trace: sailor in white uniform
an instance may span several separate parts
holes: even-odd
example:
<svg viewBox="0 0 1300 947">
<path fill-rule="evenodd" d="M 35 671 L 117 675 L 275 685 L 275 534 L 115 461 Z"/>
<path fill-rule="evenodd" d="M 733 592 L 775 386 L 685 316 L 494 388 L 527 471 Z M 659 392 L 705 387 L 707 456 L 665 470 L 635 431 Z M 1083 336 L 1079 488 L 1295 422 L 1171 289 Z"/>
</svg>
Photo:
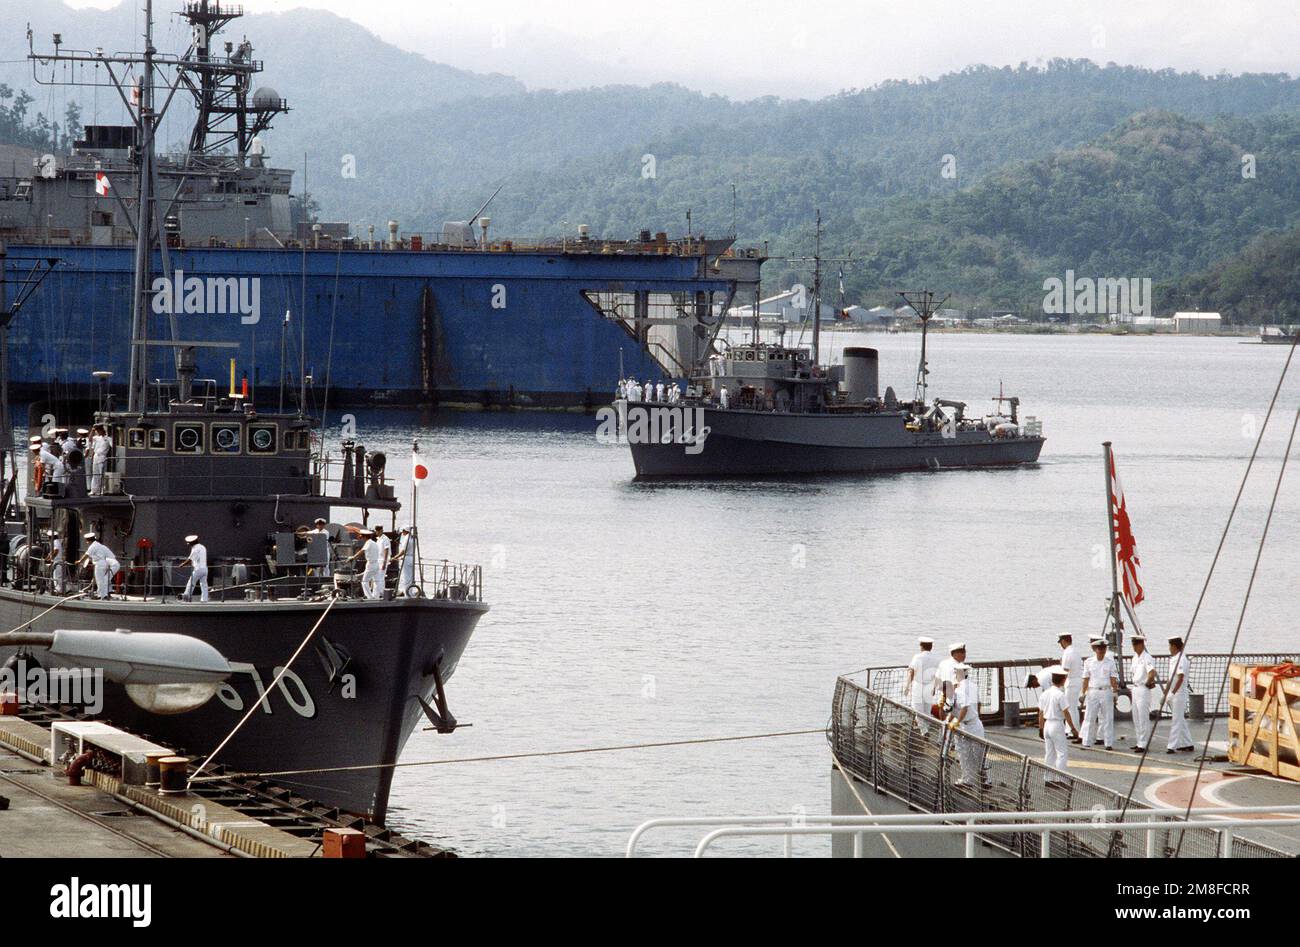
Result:
<svg viewBox="0 0 1300 947">
<path fill-rule="evenodd" d="M 110 549 L 99 541 L 95 532 L 88 532 L 83 537 L 89 544 L 78 564 L 79 568 L 88 563 L 93 563 L 98 599 L 105 600 L 110 597 L 112 579 L 120 570 L 120 563 Z"/>
<path fill-rule="evenodd" d="M 188 558 L 180 564 L 181 569 L 187 565 L 191 566 L 192 570 L 183 595 L 184 601 L 192 601 L 192 594 L 196 583 L 200 588 L 200 601 L 204 603 L 209 602 L 208 559 L 207 548 L 199 541 L 200 537 L 196 534 L 190 534 L 185 540 L 190 547 Z"/>
<path fill-rule="evenodd" d="M 720 388 L 718 395 L 719 400 L 719 404 L 722 409 L 728 409 L 730 396 L 729 391 L 725 386 Z"/>
<path fill-rule="evenodd" d="M 1049 669 L 1051 684 L 1039 699 L 1038 731 L 1044 742 L 1044 765 L 1065 772 L 1068 764 L 1068 740 L 1066 734 L 1066 726 L 1077 737 L 1078 733 L 1069 705 L 1067 694 L 1068 676 L 1063 667 L 1055 666 Z M 1052 773 L 1047 773 L 1046 785 L 1059 785 L 1061 781 Z"/>
<path fill-rule="evenodd" d="M 413 527 L 402 527 L 397 554 L 399 562 L 399 575 L 397 593 L 403 596 L 415 583 L 416 545 Z"/>
<path fill-rule="evenodd" d="M 57 442 L 51 446 L 50 453 L 54 455 L 54 462 L 52 466 L 51 476 L 54 482 L 65 486 L 71 481 L 71 476 L 68 470 L 65 460 L 66 453 L 61 446 Z M 57 447 L 57 452 L 53 449 Z"/>
<path fill-rule="evenodd" d="M 953 685 L 952 668 L 957 664 L 965 662 L 966 654 L 966 647 L 964 642 L 953 642 L 949 648 L 949 657 L 942 659 L 938 664 L 935 671 L 932 703 L 939 707 L 942 714 L 952 706 L 953 692 Z"/>
<path fill-rule="evenodd" d="M 1167 745 L 1167 753 L 1182 752 L 1191 752 L 1195 748 L 1187 718 L 1189 695 L 1188 681 L 1191 667 L 1190 659 L 1185 650 L 1182 637 L 1175 636 L 1168 639 L 1171 658 L 1167 694 L 1167 701 L 1172 718 Z"/>
<path fill-rule="evenodd" d="M 382 529 L 376 528 L 357 553 L 353 554 L 352 559 L 365 556 L 365 567 L 361 582 L 363 595 L 368 599 L 377 600 L 383 597 L 384 588 L 382 564 L 384 560 L 384 547 L 388 541 L 382 537 Z"/>
<path fill-rule="evenodd" d="M 918 716 L 918 724 L 923 734 L 928 734 L 928 728 L 925 721 L 930 715 L 935 673 L 940 661 L 939 657 L 933 650 L 933 638 L 922 637 L 917 640 L 920 649 L 911 660 L 904 680 L 904 693 L 908 695 L 910 705 Z"/>
<path fill-rule="evenodd" d="M 1136 742 L 1133 752 L 1142 752 L 1146 749 L 1152 728 L 1150 713 L 1155 689 L 1157 685 L 1155 661 L 1146 648 L 1146 638 L 1140 634 L 1136 634 L 1131 637 L 1134 655 L 1129 664 L 1130 678 L 1129 687 Z"/>
<path fill-rule="evenodd" d="M 319 535 L 325 537 L 324 541 L 326 553 L 326 561 L 324 565 L 309 567 L 309 575 L 329 577 L 332 573 L 330 562 L 333 552 L 327 521 L 322 517 L 318 517 L 314 520 L 313 528 L 307 531 L 306 535 L 310 537 Z"/>
<path fill-rule="evenodd" d="M 104 477 L 108 460 L 112 447 L 112 442 L 103 426 L 97 424 L 94 429 L 95 433 L 91 442 L 91 478 L 90 491 L 92 495 L 102 495 L 104 490 Z"/>
<path fill-rule="evenodd" d="M 62 542 L 57 531 L 49 530 L 46 534 L 50 541 L 50 552 L 47 562 L 50 571 L 52 590 L 54 594 L 61 595 L 66 594 L 66 565 L 63 554 Z"/>
<path fill-rule="evenodd" d="M 1058 643 L 1062 648 L 1060 664 L 1068 676 L 1065 688 L 1066 699 L 1072 715 L 1077 715 L 1079 711 L 1082 685 L 1083 663 L 1082 657 L 1077 653 L 1072 643 L 1072 637 L 1069 633 L 1058 635 Z M 1077 732 L 1074 737 L 1074 742 L 1080 742 Z"/>
<path fill-rule="evenodd" d="M 1095 745 L 1104 745 L 1106 749 L 1113 749 L 1114 737 L 1114 700 L 1118 687 L 1118 675 L 1114 658 L 1107 654 L 1107 642 L 1103 639 L 1096 639 L 1090 643 L 1094 654 L 1085 661 L 1083 675 L 1083 692 L 1086 706 L 1081 740 L 1086 747 L 1095 736 Z"/>
<path fill-rule="evenodd" d="M 965 663 L 957 662 L 951 669 L 953 681 L 953 703 L 947 725 L 955 732 L 956 748 L 963 775 L 954 785 L 971 785 L 978 781 L 985 789 L 991 786 L 985 774 L 986 759 L 984 746 L 974 740 L 966 739 L 964 735 L 983 738 L 985 731 L 979 716 L 978 688 L 968 675 L 970 668 Z"/>
</svg>

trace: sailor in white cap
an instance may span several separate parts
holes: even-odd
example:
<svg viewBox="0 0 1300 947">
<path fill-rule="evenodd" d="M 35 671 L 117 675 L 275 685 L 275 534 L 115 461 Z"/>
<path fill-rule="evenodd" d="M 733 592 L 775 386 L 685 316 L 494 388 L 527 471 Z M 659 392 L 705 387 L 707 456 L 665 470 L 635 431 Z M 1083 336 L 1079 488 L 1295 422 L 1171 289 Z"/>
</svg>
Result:
<svg viewBox="0 0 1300 947">
<path fill-rule="evenodd" d="M 1094 745 L 1104 745 L 1106 749 L 1113 749 L 1114 737 L 1114 701 L 1118 688 L 1118 674 L 1114 658 L 1107 653 L 1107 642 L 1101 638 L 1092 640 L 1093 656 L 1085 661 L 1083 676 L 1083 693 L 1086 707 L 1081 739 L 1084 746 L 1089 745 L 1092 738 L 1097 737 Z"/>
<path fill-rule="evenodd" d="M 1058 643 L 1062 648 L 1060 664 L 1068 675 L 1065 691 L 1066 698 L 1072 713 L 1078 715 L 1080 708 L 1080 702 L 1082 685 L 1083 663 L 1082 657 L 1077 653 L 1072 643 L 1072 635 L 1063 632 L 1058 638 Z M 1074 737 L 1074 742 L 1080 742 L 1077 732 Z"/>
<path fill-rule="evenodd" d="M 1146 749 L 1151 731 L 1150 711 L 1157 679 L 1155 662 L 1147 648 L 1145 636 L 1141 634 L 1133 634 L 1130 639 L 1134 653 L 1129 663 L 1129 689 L 1135 733 L 1134 752 L 1142 752 Z"/>
<path fill-rule="evenodd" d="M 197 582 L 200 588 L 200 602 L 205 603 L 209 602 L 208 560 L 208 553 L 206 547 L 199 541 L 200 537 L 196 534 L 191 534 L 184 538 L 189 547 L 189 553 L 187 559 L 180 563 L 179 568 L 183 568 L 188 565 L 193 567 L 183 595 L 184 601 L 191 602 L 194 588 Z"/>
<path fill-rule="evenodd" d="M 961 661 L 952 666 L 951 672 L 953 680 L 953 704 L 947 720 L 948 726 L 962 735 L 956 735 L 956 748 L 963 775 L 954 785 L 970 785 L 978 781 L 985 789 L 991 786 L 985 774 L 986 758 L 984 745 L 963 736 L 983 738 L 985 731 L 979 716 L 978 689 L 974 681 L 969 679 L 970 667 Z"/>
<path fill-rule="evenodd" d="M 939 656 L 933 652 L 933 639 L 921 636 L 918 640 L 919 650 L 911 659 L 905 678 L 903 690 L 917 716 L 919 726 L 923 735 L 929 733 L 925 721 L 930 714 L 935 672 L 940 662 Z"/>
<path fill-rule="evenodd" d="M 964 642 L 953 642 L 949 647 L 949 657 L 942 659 L 937 665 L 934 678 L 933 697 L 933 702 L 939 709 L 941 715 L 952 705 L 953 688 L 952 669 L 956 664 L 965 663 L 966 653 L 966 646 Z"/>
<path fill-rule="evenodd" d="M 110 597 L 112 579 L 120 570 L 120 563 L 110 549 L 99 541 L 95 532 L 88 532 L 82 537 L 89 543 L 77 564 L 79 568 L 89 563 L 93 563 L 98 599 L 105 600 Z"/>
<path fill-rule="evenodd" d="M 325 551 L 325 564 L 308 567 L 308 575 L 328 577 L 332 575 L 331 561 L 333 550 L 327 520 L 323 517 L 318 517 L 314 519 L 312 528 L 306 531 L 309 543 L 319 542 L 310 538 L 316 536 L 324 536 L 323 542 Z"/>
<path fill-rule="evenodd" d="M 1166 693 L 1172 719 L 1167 745 L 1167 753 L 1194 751 L 1195 746 L 1187 719 L 1189 687 L 1188 682 L 1191 666 L 1189 657 L 1186 653 L 1183 640 L 1179 635 L 1168 638 L 1171 658 L 1168 684 Z"/>
<path fill-rule="evenodd" d="M 112 449 L 112 441 L 107 432 L 106 426 L 96 424 L 93 429 L 95 433 L 91 439 L 91 473 L 90 494 L 95 495 L 102 495 L 104 491 L 104 478 L 110 453 Z"/>
<path fill-rule="evenodd" d="M 1046 766 L 1065 772 L 1068 764 L 1068 741 L 1066 735 L 1066 725 L 1077 739 L 1078 733 L 1067 698 L 1068 675 L 1062 666 L 1054 666 L 1048 669 L 1051 684 L 1042 695 L 1039 702 L 1038 729 L 1044 743 L 1044 762 Z M 1048 773 L 1045 785 L 1059 785 L 1061 781 L 1053 774 Z"/>
<path fill-rule="evenodd" d="M 399 565 L 399 574 L 397 590 L 397 595 L 404 595 L 415 583 L 416 543 L 413 528 L 408 526 L 401 529 L 397 554 Z"/>
<path fill-rule="evenodd" d="M 66 594 L 66 566 L 63 555 L 62 541 L 57 530 L 47 530 L 46 535 L 49 540 L 50 551 L 46 561 L 49 568 L 51 579 L 51 588 L 54 594 L 61 595 Z"/>
<path fill-rule="evenodd" d="M 385 559 L 384 547 L 388 544 L 380 528 L 375 528 L 360 550 L 351 556 L 352 560 L 365 556 L 365 566 L 361 583 L 365 598 L 375 600 L 383 598 L 384 588 L 382 565 Z"/>
</svg>

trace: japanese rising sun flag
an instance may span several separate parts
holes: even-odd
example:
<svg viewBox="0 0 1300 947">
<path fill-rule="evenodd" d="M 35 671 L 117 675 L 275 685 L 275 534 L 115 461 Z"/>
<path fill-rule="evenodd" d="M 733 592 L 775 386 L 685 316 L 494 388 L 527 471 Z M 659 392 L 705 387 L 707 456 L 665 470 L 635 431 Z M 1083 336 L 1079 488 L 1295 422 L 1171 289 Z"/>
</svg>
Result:
<svg viewBox="0 0 1300 947">
<path fill-rule="evenodd" d="M 101 172 L 97 172 L 95 176 L 95 191 L 98 196 L 106 196 L 111 186 L 107 175 Z"/>
<path fill-rule="evenodd" d="M 418 450 L 414 450 L 412 456 L 412 479 L 415 486 L 420 486 L 428 479 L 429 473 L 429 468 L 424 460 Z"/>
<path fill-rule="evenodd" d="M 1136 552 L 1135 541 L 1122 487 L 1118 477 L 1112 452 L 1110 456 L 1110 467 L 1113 534 L 1115 546 L 1114 550 L 1122 582 L 1122 593 L 1131 609 L 1144 600 L 1144 592 L 1139 580 L 1140 560 Z"/>
</svg>

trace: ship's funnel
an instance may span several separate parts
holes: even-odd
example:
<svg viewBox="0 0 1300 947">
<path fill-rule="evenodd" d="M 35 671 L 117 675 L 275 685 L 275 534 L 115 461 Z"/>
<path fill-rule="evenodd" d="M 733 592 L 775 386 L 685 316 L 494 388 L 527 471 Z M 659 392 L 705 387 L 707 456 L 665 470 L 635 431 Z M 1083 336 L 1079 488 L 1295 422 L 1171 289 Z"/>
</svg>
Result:
<svg viewBox="0 0 1300 947">
<path fill-rule="evenodd" d="M 865 347 L 849 347 L 844 350 L 844 385 L 848 401 L 852 404 L 878 398 L 878 353 L 876 349 Z"/>
</svg>

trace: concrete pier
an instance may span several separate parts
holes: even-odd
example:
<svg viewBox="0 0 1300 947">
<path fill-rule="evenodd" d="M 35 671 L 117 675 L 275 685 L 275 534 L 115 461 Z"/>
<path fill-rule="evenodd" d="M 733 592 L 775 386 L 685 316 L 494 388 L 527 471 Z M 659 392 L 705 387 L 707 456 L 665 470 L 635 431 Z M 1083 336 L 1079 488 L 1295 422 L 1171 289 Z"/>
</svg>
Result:
<svg viewBox="0 0 1300 947">
<path fill-rule="evenodd" d="M 0 857 L 117 857 L 140 858 L 181 857 L 231 857 L 219 849 L 148 816 L 137 813 L 107 793 L 93 786 L 68 786 L 66 778 L 55 778 L 50 767 L 38 764 L 9 749 L 0 747 L 0 794 L 9 800 L 8 810 L 0 810 Z"/>
</svg>

